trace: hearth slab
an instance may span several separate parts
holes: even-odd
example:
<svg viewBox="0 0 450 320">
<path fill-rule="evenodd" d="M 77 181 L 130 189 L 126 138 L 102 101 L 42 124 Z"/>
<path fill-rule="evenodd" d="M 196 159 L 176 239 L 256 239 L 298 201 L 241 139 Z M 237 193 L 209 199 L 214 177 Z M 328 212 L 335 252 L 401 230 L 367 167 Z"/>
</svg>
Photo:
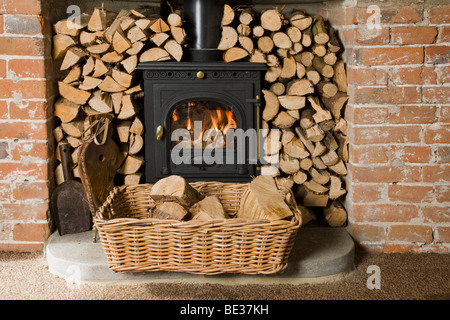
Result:
<svg viewBox="0 0 450 320">
<path fill-rule="evenodd" d="M 246 275 L 236 274 L 214 275 L 198 275 L 180 272 L 164 272 L 166 271 L 143 273 L 115 273 L 107 268 L 107 259 L 99 242 L 93 243 L 91 231 L 77 234 L 60 236 L 55 232 L 49 239 L 46 246 L 45 253 L 50 272 L 65 279 L 69 282 L 76 283 L 101 282 L 106 283 L 110 282 L 119 283 L 137 282 L 160 283 L 168 282 L 177 283 L 214 283 L 235 285 L 240 284 L 288 284 L 322 282 L 338 280 L 352 272 L 354 259 L 354 242 L 350 236 L 344 228 L 333 228 L 317 226 L 300 228 L 297 235 L 295 244 L 291 253 L 288 266 L 284 272 L 272 275 Z"/>
</svg>

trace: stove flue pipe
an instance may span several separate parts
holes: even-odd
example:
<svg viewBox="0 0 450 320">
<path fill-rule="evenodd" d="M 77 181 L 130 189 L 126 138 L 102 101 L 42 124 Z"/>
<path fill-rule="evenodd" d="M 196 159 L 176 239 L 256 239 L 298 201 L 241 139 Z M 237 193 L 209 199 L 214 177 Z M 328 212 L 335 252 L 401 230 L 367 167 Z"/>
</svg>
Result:
<svg viewBox="0 0 450 320">
<path fill-rule="evenodd" d="M 188 54 L 188 60 L 193 61 L 219 61 L 221 58 L 221 52 L 217 49 L 221 36 L 221 22 L 223 14 L 224 0 L 184 0 L 184 11 L 185 29 L 187 34 Z"/>
</svg>

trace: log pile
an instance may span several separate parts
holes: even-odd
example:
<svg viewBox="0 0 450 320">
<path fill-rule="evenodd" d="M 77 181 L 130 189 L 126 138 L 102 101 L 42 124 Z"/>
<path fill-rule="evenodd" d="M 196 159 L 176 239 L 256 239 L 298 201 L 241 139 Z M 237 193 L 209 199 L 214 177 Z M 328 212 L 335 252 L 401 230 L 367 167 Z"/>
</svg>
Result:
<svg viewBox="0 0 450 320">
<path fill-rule="evenodd" d="M 180 61 L 183 55 L 185 36 L 180 12 L 174 11 L 166 19 L 156 16 L 147 16 L 135 10 L 122 10 L 117 14 L 96 8 L 91 15 L 81 14 L 79 25 L 73 21 L 61 20 L 54 25 L 53 48 L 53 58 L 57 62 L 61 72 L 61 78 L 58 82 L 59 96 L 54 106 L 54 115 L 60 120 L 53 132 L 58 144 L 67 141 L 71 146 L 73 163 L 77 164 L 77 155 L 84 138 L 88 138 L 92 134 L 89 130 L 93 117 L 112 114 L 115 131 L 112 138 L 121 146 L 123 162 L 118 172 L 126 184 L 138 184 L 142 175 L 141 170 L 143 162 L 143 120 L 140 113 L 143 94 L 142 81 L 138 79 L 136 70 L 137 62 L 175 60 Z M 55 175 L 58 183 L 62 182 L 62 166 L 58 165 Z M 79 177 L 78 167 L 74 167 L 74 176 Z"/>
<path fill-rule="evenodd" d="M 223 58 L 224 62 L 243 61 L 266 63 L 268 67 L 265 77 L 265 87 L 263 94 L 264 109 L 262 115 L 262 128 L 269 129 L 265 144 L 266 156 L 270 158 L 279 154 L 278 166 L 268 165 L 262 166 L 262 174 L 270 175 L 290 185 L 295 192 L 297 200 L 311 216 L 318 212 L 331 227 L 345 226 L 347 215 L 340 202 L 340 198 L 347 193 L 342 178 L 348 173 L 345 164 L 348 160 L 348 143 L 346 122 L 342 115 L 344 106 L 347 100 L 347 82 L 344 63 L 339 57 L 340 46 L 334 30 L 328 27 L 322 16 L 310 16 L 302 12 L 293 12 L 288 15 L 282 14 L 277 8 L 265 10 L 259 13 L 250 8 L 242 9 L 234 9 L 225 4 L 222 25 L 222 36 L 218 49 L 223 50 Z M 270 130 L 279 129 L 279 135 Z"/>
</svg>

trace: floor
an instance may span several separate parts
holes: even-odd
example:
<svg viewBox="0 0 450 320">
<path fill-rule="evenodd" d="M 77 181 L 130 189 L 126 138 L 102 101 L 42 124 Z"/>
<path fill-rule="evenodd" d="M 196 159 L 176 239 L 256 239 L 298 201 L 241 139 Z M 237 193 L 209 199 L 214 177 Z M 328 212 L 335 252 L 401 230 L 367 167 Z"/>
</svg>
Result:
<svg viewBox="0 0 450 320">
<path fill-rule="evenodd" d="M 153 284 L 149 283 L 141 284 L 117 282 L 106 285 L 97 283 L 73 284 L 50 273 L 43 253 L 22 253 L 0 252 L 0 300 L 7 300 L 384 300 L 388 299 L 411 300 L 450 300 L 450 254 L 371 254 L 356 249 L 354 270 L 342 279 L 327 283 L 262 285 L 257 284 L 239 285 L 208 284 L 162 283 Z"/>
</svg>

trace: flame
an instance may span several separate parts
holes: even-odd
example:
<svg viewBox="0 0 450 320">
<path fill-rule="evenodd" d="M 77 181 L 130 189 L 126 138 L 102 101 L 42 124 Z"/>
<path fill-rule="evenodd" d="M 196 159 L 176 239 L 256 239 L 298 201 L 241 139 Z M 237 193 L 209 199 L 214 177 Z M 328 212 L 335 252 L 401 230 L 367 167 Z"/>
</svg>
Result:
<svg viewBox="0 0 450 320">
<path fill-rule="evenodd" d="M 177 109 L 176 108 L 173 112 L 172 117 L 172 121 L 176 122 L 177 121 L 178 121 Z"/>
<path fill-rule="evenodd" d="M 177 109 L 174 110 L 172 114 L 172 121 L 177 123 L 176 128 L 184 127 L 191 133 L 192 140 L 197 141 L 202 141 L 203 148 L 208 147 L 214 147 L 220 145 L 225 146 L 225 139 L 224 137 L 230 129 L 237 129 L 236 117 L 231 108 L 218 107 L 214 109 L 206 103 L 188 102 L 185 106 L 184 112 Z M 199 121 L 202 120 L 202 130 L 200 134 L 195 132 L 194 125 L 194 121 Z M 190 108 L 201 108 L 195 110 Z"/>
<path fill-rule="evenodd" d="M 237 125 L 235 119 L 234 112 L 230 110 L 227 110 L 226 113 L 227 120 L 227 124 L 225 128 L 223 130 L 224 135 L 226 135 L 229 129 L 236 129 L 237 127 Z"/>
</svg>

